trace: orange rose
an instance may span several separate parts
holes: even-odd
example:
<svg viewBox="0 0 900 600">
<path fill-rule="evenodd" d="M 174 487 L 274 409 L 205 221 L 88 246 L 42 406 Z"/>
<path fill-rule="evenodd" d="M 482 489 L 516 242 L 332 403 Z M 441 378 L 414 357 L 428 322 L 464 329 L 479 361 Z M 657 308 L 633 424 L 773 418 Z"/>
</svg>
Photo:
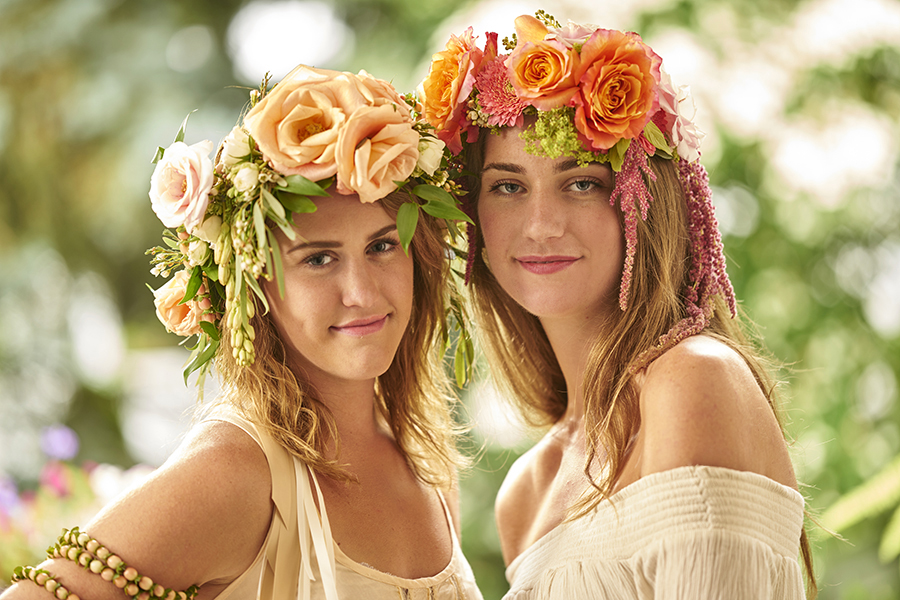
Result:
<svg viewBox="0 0 900 600">
<path fill-rule="evenodd" d="M 419 135 L 412 127 L 412 123 L 407 114 L 397 110 L 394 105 L 385 104 L 380 106 L 364 107 L 356 110 L 341 129 L 337 141 L 335 155 L 338 167 L 337 192 L 343 194 L 357 193 L 361 202 L 373 202 L 385 196 L 396 188 L 395 181 L 402 181 L 407 179 L 417 164 Z"/>
<path fill-rule="evenodd" d="M 430 72 L 421 85 L 425 120 L 437 130 L 438 137 L 455 153 L 459 153 L 462 149 L 460 137 L 460 128 L 465 116 L 466 103 L 474 85 L 476 72 L 483 54 L 474 44 L 473 30 L 470 26 L 460 37 L 452 35 L 446 46 L 445 50 L 433 55 Z"/>
<path fill-rule="evenodd" d="M 200 333 L 201 331 L 199 323 L 203 318 L 203 310 L 197 302 L 192 300 L 184 304 L 179 304 L 184 297 L 189 279 L 189 273 L 185 270 L 180 270 L 165 284 L 154 292 L 154 301 L 157 316 L 169 332 L 185 337 Z"/>
<path fill-rule="evenodd" d="M 575 77 L 579 85 L 579 94 L 575 98 L 576 111 L 575 122 L 577 130 L 589 140 L 594 150 L 607 150 L 621 139 L 632 139 L 639 136 L 652 115 L 657 110 L 659 101 L 657 91 L 660 75 L 661 59 L 635 34 L 628 34 L 614 30 L 598 29 L 581 49 L 580 63 L 576 68 Z"/>
<path fill-rule="evenodd" d="M 507 62 L 510 73 L 510 80 L 518 96 L 537 108 L 546 111 L 566 105 L 577 92 L 573 71 L 578 62 L 578 55 L 557 40 L 520 43 L 509 57 Z"/>
<path fill-rule="evenodd" d="M 337 171 L 334 155 L 339 130 L 349 114 L 358 108 L 372 104 L 373 94 L 360 78 L 351 74 L 300 66 L 284 79 L 250 110 L 244 119 L 244 125 L 274 169 L 284 175 L 300 174 L 315 182 L 331 176 Z"/>
</svg>

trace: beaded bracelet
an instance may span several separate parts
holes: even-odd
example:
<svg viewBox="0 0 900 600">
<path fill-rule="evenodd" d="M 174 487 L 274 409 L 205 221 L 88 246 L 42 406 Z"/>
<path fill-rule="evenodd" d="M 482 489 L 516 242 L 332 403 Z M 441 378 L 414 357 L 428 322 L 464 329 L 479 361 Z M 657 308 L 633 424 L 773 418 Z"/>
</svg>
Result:
<svg viewBox="0 0 900 600">
<path fill-rule="evenodd" d="M 64 529 L 56 544 L 48 549 L 48 558 L 56 558 L 70 560 L 113 584 L 134 600 L 193 600 L 200 589 L 195 585 L 184 591 L 176 591 L 154 583 L 151 578 L 141 575 L 133 568 L 126 565 L 123 560 L 77 527 L 70 530 Z M 27 579 L 45 588 L 60 600 L 81 600 L 78 596 L 69 592 L 52 574 L 44 570 L 30 567 L 16 567 L 12 579 L 13 583 Z"/>
<path fill-rule="evenodd" d="M 63 585 L 59 583 L 54 575 L 45 570 L 29 566 L 24 567 L 16 567 L 11 579 L 12 583 L 28 580 L 45 589 L 60 600 L 80 600 L 79 596 L 68 591 Z"/>
</svg>

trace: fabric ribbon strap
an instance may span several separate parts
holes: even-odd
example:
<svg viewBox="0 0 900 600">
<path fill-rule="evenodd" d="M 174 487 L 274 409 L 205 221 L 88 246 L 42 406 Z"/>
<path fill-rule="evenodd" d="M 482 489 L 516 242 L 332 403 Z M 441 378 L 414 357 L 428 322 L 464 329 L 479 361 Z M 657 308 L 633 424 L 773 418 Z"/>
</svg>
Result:
<svg viewBox="0 0 900 600">
<path fill-rule="evenodd" d="M 297 489 L 298 515 L 298 529 L 301 551 L 301 571 L 298 583 L 298 599 L 307 600 L 311 598 L 310 583 L 316 579 L 312 571 L 310 557 L 312 549 L 315 553 L 326 600 L 338 600 L 335 573 L 335 560 L 332 534 L 322 493 L 314 472 L 304 463 L 294 457 L 294 463 Z M 311 478 L 314 485 L 319 508 L 317 512 L 310 480 Z"/>
</svg>

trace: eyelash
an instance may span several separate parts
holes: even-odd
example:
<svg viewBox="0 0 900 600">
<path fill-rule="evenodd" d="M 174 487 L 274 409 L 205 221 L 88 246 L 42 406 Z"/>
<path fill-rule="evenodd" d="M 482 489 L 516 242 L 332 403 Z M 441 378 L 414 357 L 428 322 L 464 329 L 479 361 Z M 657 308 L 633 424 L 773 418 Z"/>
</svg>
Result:
<svg viewBox="0 0 900 600">
<path fill-rule="evenodd" d="M 588 183 L 592 184 L 592 187 L 582 190 L 572 190 L 577 193 L 588 193 L 603 187 L 603 182 L 597 179 L 590 177 L 584 177 L 571 182 L 567 187 L 567 189 L 572 187 L 577 184 Z M 503 195 L 511 195 L 517 192 L 502 191 L 503 186 L 514 186 L 518 188 L 524 187 L 514 181 L 499 181 L 491 185 L 488 191 L 492 193 L 497 192 Z"/>
<path fill-rule="evenodd" d="M 400 243 L 398 238 L 386 237 L 374 241 L 369 247 L 368 251 L 378 255 L 385 255 L 391 253 L 398 247 Z M 326 267 L 335 259 L 331 254 L 323 252 L 314 254 L 304 259 L 303 263 L 311 268 L 318 269 Z M 383 244 L 387 246 L 384 250 L 375 250 L 375 247 Z M 329 260 L 323 264 L 316 264 L 316 261 L 324 258 Z"/>
</svg>

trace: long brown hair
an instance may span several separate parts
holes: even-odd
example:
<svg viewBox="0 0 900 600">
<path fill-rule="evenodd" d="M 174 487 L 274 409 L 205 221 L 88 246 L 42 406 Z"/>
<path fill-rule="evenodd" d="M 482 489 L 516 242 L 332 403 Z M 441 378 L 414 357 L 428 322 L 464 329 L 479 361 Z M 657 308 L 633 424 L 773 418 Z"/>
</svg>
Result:
<svg viewBox="0 0 900 600">
<path fill-rule="evenodd" d="M 637 219 L 637 243 L 627 308 L 613 317 L 596 321 L 596 335 L 586 364 L 583 386 L 585 431 L 587 451 L 585 471 L 594 488 L 573 508 L 570 518 L 581 516 L 609 497 L 623 469 L 630 440 L 640 427 L 637 374 L 668 348 L 660 345 L 660 339 L 687 315 L 683 293 L 689 283 L 691 244 L 686 203 L 675 164 L 672 160 L 655 157 L 649 161 L 657 180 L 646 182 L 653 199 L 646 221 Z M 469 213 L 476 221 L 469 295 L 478 332 L 497 382 L 532 425 L 547 427 L 559 420 L 565 411 L 568 397 L 563 374 L 539 319 L 522 308 L 502 289 L 480 253 L 485 244 L 477 227 L 478 177 L 482 169 L 486 134 L 467 146 L 466 160 Z M 722 298 L 715 297 L 712 318 L 703 333 L 724 342 L 740 354 L 753 373 L 784 433 L 777 400 L 773 361 L 767 358 L 760 341 L 737 316 L 734 320 Z M 808 577 L 808 594 L 812 599 L 817 593 L 806 530 L 802 531 L 800 545 Z M 607 467 L 596 481 L 590 467 L 601 450 Z"/>
<path fill-rule="evenodd" d="M 376 401 L 379 414 L 389 426 L 398 445 L 418 477 L 426 483 L 444 487 L 453 481 L 457 468 L 466 463 L 455 444 L 459 429 L 454 423 L 452 412 L 456 402 L 443 373 L 440 334 L 449 295 L 455 293 L 450 275 L 446 229 L 442 221 L 421 213 L 410 247 L 413 259 L 413 304 L 410 320 L 390 367 L 376 381 Z M 313 469 L 336 479 L 352 479 L 340 463 L 340 442 L 333 416 L 301 374 L 293 372 L 285 363 L 285 349 L 271 316 L 257 310 L 251 323 L 257 333 L 254 342 L 256 358 L 250 367 L 239 366 L 233 357 L 228 335 L 224 335 L 216 359 L 216 367 L 225 387 L 221 401 L 232 405 L 254 423 L 261 426 L 286 448 Z M 378 202 L 394 218 L 406 196 L 394 192 Z M 336 457 L 326 457 L 326 444 L 333 440 L 336 446 Z"/>
</svg>

